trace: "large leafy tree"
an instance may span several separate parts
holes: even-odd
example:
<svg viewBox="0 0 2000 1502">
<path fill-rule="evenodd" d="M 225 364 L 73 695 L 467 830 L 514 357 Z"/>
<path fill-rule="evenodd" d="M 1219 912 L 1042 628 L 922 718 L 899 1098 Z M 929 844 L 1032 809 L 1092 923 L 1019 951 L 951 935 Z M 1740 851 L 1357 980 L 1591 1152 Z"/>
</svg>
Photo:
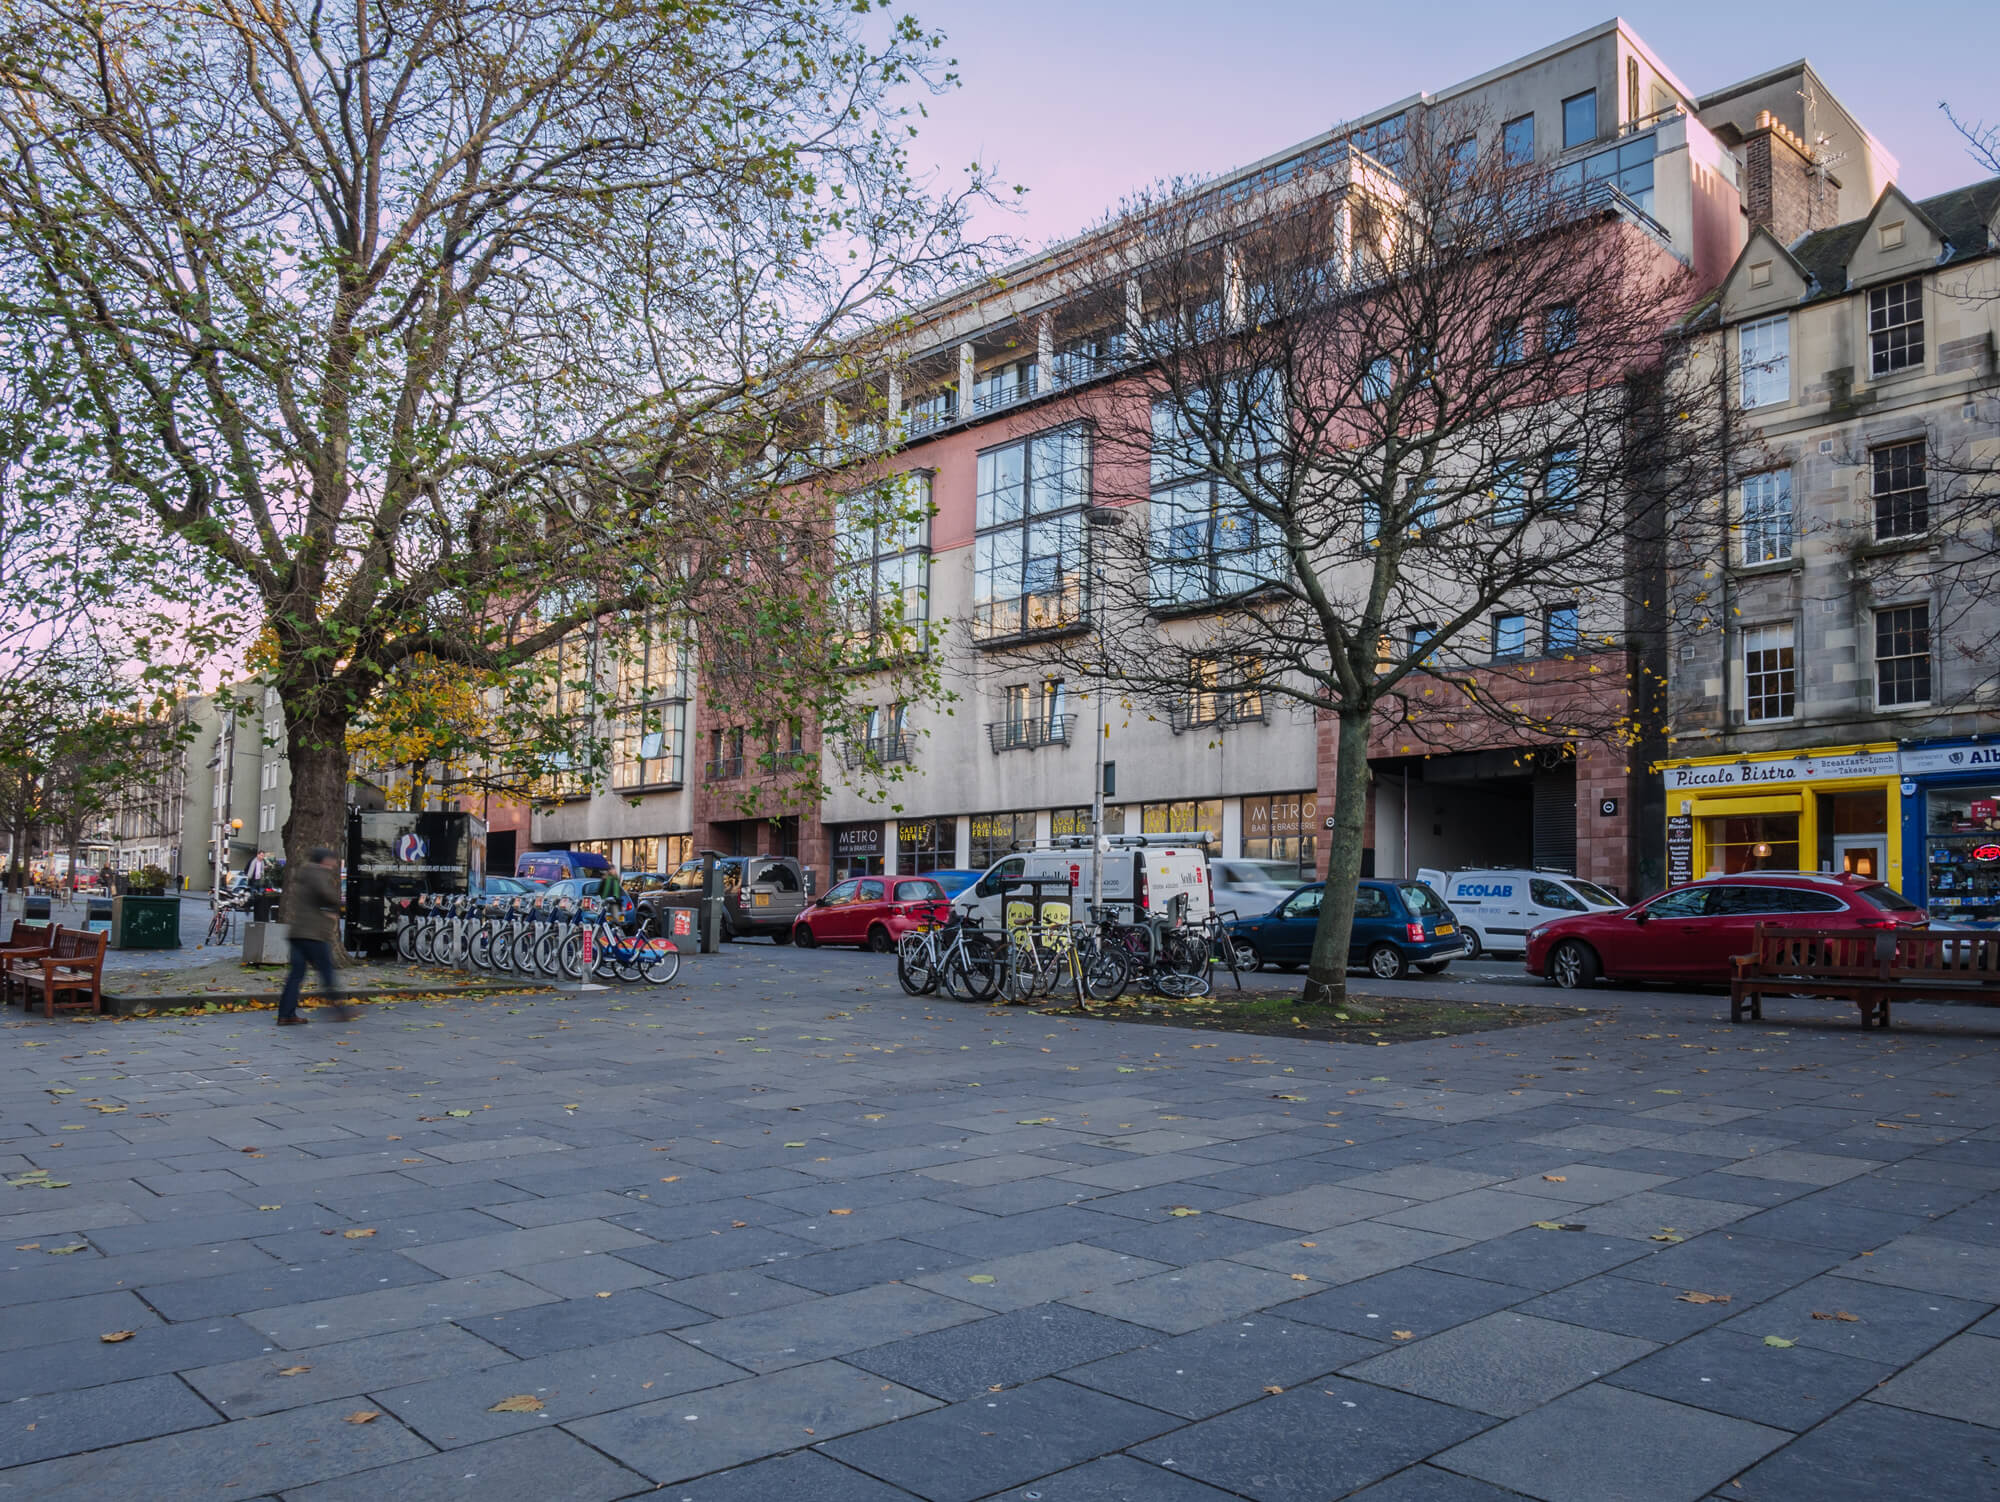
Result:
<svg viewBox="0 0 2000 1502">
<path fill-rule="evenodd" d="M 907 94 L 949 82 L 934 36 L 861 0 L 760 0 L 723 4 L 570 0 L 146 0 L 80 9 L 43 0 L 0 0 L 0 377 L 11 412 L 28 414 L 6 520 L 10 539 L 36 539 L 50 598 L 71 584 L 63 559 L 150 591 L 136 639 L 230 653 L 268 630 L 293 779 L 287 850 L 338 842 L 349 730 L 390 678 L 417 660 L 478 674 L 547 672 L 549 648 L 608 616 L 645 626 L 699 612 L 704 632 L 761 643 L 765 680 L 790 678 L 792 699 L 824 708 L 840 697 L 840 674 L 791 600 L 825 596 L 816 518 L 768 499 L 819 437 L 794 425 L 842 359 L 867 358 L 860 336 L 968 264 L 961 211 L 982 177 L 937 194 L 911 178 Z"/>
<path fill-rule="evenodd" d="M 1092 432 L 1101 508 L 1087 547 L 1095 631 L 1057 635 L 1042 653 L 1134 707 L 1206 736 L 1277 711 L 1329 723 L 1337 737 L 1326 890 L 1309 968 L 1308 1002 L 1341 999 L 1366 836 L 1371 756 L 1523 742 L 1559 751 L 1593 739 L 1615 756 L 1642 755 L 1663 727 L 1660 549 L 1677 513 L 1712 485 L 1713 408 L 1674 403 L 1664 359 L 1670 323 L 1699 289 L 1657 229 L 1609 191 L 1543 165 L 1510 163 L 1492 122 L 1439 109 L 1397 143 L 1390 163 L 1342 143 L 1237 192 L 1171 186 L 1129 203 L 1104 230 L 1104 252 L 1076 272 L 1075 307 L 1111 309 L 1124 376 L 1073 399 Z M 1549 651 L 1529 653 L 1528 621 Z"/>
</svg>

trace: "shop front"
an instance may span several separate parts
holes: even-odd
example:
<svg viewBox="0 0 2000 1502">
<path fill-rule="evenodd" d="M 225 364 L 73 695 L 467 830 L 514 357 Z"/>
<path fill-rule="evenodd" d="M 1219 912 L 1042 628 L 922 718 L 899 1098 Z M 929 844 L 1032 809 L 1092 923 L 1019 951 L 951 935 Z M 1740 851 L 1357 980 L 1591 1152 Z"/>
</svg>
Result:
<svg viewBox="0 0 2000 1502">
<path fill-rule="evenodd" d="M 1759 870 L 1849 873 L 1880 879 L 1900 889 L 1903 884 L 1903 817 L 1899 753 L 1891 742 L 1762 755 L 1678 760 L 1660 764 L 1666 793 L 1668 882 L 1675 885 L 1700 877 Z"/>
<path fill-rule="evenodd" d="M 1902 753 L 1903 838 L 1912 853 L 1902 886 L 1904 894 L 1939 918 L 1983 922 L 2000 921 L 2000 743 L 1966 740 L 1908 746 Z"/>
<path fill-rule="evenodd" d="M 884 828 L 881 822 L 835 826 L 831 831 L 833 879 L 837 880 L 852 876 L 884 874 Z"/>
</svg>

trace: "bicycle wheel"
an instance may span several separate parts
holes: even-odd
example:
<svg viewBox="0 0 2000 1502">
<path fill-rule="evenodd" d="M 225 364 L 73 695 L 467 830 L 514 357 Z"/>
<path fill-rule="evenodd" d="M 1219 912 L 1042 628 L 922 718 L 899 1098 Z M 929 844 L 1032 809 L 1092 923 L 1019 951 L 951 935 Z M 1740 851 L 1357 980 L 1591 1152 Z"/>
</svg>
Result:
<svg viewBox="0 0 2000 1502">
<path fill-rule="evenodd" d="M 469 966 L 483 970 L 491 967 L 492 934 L 489 928 L 483 925 L 473 931 L 467 942 L 466 955 Z"/>
<path fill-rule="evenodd" d="M 1084 989 L 1090 999 L 1105 1002 L 1116 1001 L 1130 981 L 1130 965 L 1122 949 L 1100 942 L 1088 944 L 1081 955 Z"/>
<path fill-rule="evenodd" d="M 935 957 L 933 935 L 927 932 L 913 932 L 904 935 L 898 946 L 897 973 L 899 982 L 906 993 L 913 995 L 929 994 L 937 990 L 940 979 L 940 970 Z"/>
<path fill-rule="evenodd" d="M 618 940 L 606 924 L 597 924 L 594 930 L 594 961 L 591 968 L 593 977 L 603 983 L 617 978 L 616 964 L 619 947 Z"/>
<path fill-rule="evenodd" d="M 969 936 L 950 952 L 943 967 L 942 984 L 947 993 L 959 999 L 981 1002 L 991 999 L 999 989 L 1004 958 L 990 940 L 982 936 Z"/>
<path fill-rule="evenodd" d="M 396 946 L 399 957 L 407 963 L 416 960 L 416 930 L 414 922 L 406 916 L 397 931 Z"/>
<path fill-rule="evenodd" d="M 669 946 L 671 941 L 649 935 L 643 941 L 647 946 L 640 956 L 639 967 L 642 978 L 650 984 L 659 985 L 671 982 L 678 973 L 681 958 L 678 950 Z"/>
</svg>

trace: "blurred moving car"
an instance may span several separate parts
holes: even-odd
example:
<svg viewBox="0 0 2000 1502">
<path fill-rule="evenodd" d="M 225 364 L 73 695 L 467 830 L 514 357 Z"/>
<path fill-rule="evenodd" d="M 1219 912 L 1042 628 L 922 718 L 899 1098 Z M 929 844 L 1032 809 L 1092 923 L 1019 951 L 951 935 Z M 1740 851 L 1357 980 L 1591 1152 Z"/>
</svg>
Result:
<svg viewBox="0 0 2000 1502">
<path fill-rule="evenodd" d="M 1566 989 L 1587 987 L 1601 978 L 1676 981 L 1701 985 L 1728 983 L 1733 956 L 1750 952 L 1756 925 L 1835 930 L 1888 930 L 1929 925 L 1925 911 L 1879 880 L 1851 875 L 1761 871 L 1706 878 L 1674 888 L 1625 910 L 1571 916 L 1536 926 L 1527 936 L 1526 969 Z"/>
<path fill-rule="evenodd" d="M 478 880 L 474 895 L 488 897 L 499 897 L 533 895 L 543 890 L 543 884 L 521 878 L 487 874 Z"/>
<path fill-rule="evenodd" d="M 1425 975 L 1441 974 L 1466 948 L 1454 913 L 1429 887 L 1420 882 L 1365 879 L 1358 884 L 1355 916 L 1349 944 L 1348 967 L 1365 969 L 1382 980 L 1400 979 L 1412 968 Z M 1299 888 L 1264 915 L 1226 923 L 1239 969 L 1258 969 L 1268 965 L 1290 970 L 1310 959 L 1325 885 L 1318 882 Z"/>
<path fill-rule="evenodd" d="M 532 851 L 518 857 L 515 876 L 549 882 L 600 874 L 610 869 L 610 862 L 606 857 L 594 853 L 568 850 Z"/>
<path fill-rule="evenodd" d="M 603 883 L 601 878 L 572 877 L 549 882 L 544 886 L 531 888 L 531 894 L 545 896 L 556 899 L 576 900 L 580 898 L 599 896 Z"/>
<path fill-rule="evenodd" d="M 1286 896 L 1298 889 L 1306 880 L 1295 863 L 1246 859 L 1216 859 L 1209 862 L 1214 905 L 1219 913 L 1234 910 L 1238 917 L 1267 912 Z"/>
<path fill-rule="evenodd" d="M 894 949 L 905 932 L 943 922 L 950 912 L 950 903 L 941 884 L 931 875 L 920 877 L 861 877 L 840 882 L 806 908 L 794 927 L 793 938 L 803 948 L 823 944 L 855 944 L 883 954 Z"/>
</svg>

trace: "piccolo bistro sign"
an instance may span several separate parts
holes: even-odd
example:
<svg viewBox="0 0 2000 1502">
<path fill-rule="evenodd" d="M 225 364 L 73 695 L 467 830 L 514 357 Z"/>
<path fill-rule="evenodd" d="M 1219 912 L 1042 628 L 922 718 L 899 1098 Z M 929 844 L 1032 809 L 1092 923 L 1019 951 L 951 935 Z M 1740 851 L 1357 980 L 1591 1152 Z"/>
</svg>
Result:
<svg viewBox="0 0 2000 1502">
<path fill-rule="evenodd" d="M 1802 756 L 1665 768 L 1663 774 L 1666 791 L 1699 791 L 1709 789 L 1784 786 L 1838 779 L 1897 775 L 1903 768 L 1902 758 L 1894 751 Z"/>
</svg>

